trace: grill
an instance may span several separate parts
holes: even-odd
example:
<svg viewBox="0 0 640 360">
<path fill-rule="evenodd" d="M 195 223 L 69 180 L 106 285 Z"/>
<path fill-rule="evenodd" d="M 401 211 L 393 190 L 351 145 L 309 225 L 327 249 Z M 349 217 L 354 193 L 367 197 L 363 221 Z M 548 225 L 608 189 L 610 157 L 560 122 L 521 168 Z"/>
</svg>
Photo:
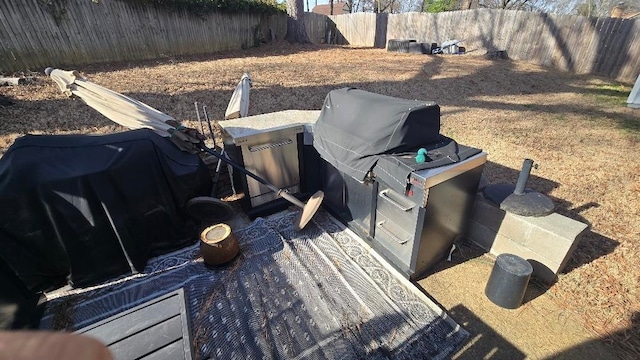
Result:
<svg viewBox="0 0 640 360">
<path fill-rule="evenodd" d="M 370 242 L 371 246 L 408 278 L 413 279 L 422 275 L 447 256 L 454 242 L 464 234 L 487 155 L 479 149 L 462 145 L 440 134 L 440 109 L 435 103 L 398 99 L 353 89 L 339 89 L 329 93 L 314 129 L 314 146 L 324 161 L 320 167 L 323 190 L 325 194 L 324 206 L 351 229 Z M 421 147 L 428 152 L 425 161 L 420 163 L 415 160 L 416 153 Z"/>
</svg>

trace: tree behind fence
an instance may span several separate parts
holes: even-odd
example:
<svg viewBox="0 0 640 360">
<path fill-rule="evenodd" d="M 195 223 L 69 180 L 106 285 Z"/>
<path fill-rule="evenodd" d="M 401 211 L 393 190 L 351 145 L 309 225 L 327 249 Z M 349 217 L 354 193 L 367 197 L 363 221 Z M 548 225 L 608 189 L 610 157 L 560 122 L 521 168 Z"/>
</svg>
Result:
<svg viewBox="0 0 640 360">
<path fill-rule="evenodd" d="M 286 26 L 286 15 L 263 16 L 248 14 L 214 14 L 197 16 L 178 11 L 169 12 L 158 8 L 111 1 L 66 0 L 65 12 L 56 11 L 39 0 L 23 0 L 20 6 L 11 4 L 14 0 L 0 1 L 0 71 L 13 71 L 63 65 L 77 65 L 95 62 L 150 59 L 168 56 L 204 53 L 254 46 L 263 37 L 285 38 Z M 309 37 L 314 43 L 327 43 L 371 47 L 384 47 L 387 39 L 412 39 L 427 43 L 458 39 L 467 50 L 481 54 L 489 50 L 506 50 L 510 58 L 575 72 L 601 75 L 627 82 L 634 82 L 640 71 L 640 19 L 632 20 L 545 14 L 521 11 L 479 9 L 432 14 L 426 13 L 385 14 L 363 13 L 328 16 L 306 13 L 304 19 Z"/>
</svg>

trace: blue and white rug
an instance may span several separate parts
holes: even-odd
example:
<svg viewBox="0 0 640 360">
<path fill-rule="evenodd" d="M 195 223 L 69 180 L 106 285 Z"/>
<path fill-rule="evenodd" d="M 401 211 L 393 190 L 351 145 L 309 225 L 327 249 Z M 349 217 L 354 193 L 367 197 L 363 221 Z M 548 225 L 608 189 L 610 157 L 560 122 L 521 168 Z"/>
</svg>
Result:
<svg viewBox="0 0 640 360">
<path fill-rule="evenodd" d="M 462 346 L 468 335 L 436 305 L 409 282 L 392 270 L 359 239 L 325 212 L 320 211 L 302 232 L 293 231 L 294 212 L 287 212 L 269 219 L 257 219 L 246 228 L 234 231 L 240 243 L 241 253 L 230 265 L 218 268 L 207 268 L 200 257 L 197 245 L 151 260 L 143 274 L 110 282 L 90 290 L 74 290 L 63 296 L 50 301 L 40 328 L 77 330 L 179 288 L 184 289 L 189 317 L 194 358 L 243 359 L 447 359 Z"/>
</svg>

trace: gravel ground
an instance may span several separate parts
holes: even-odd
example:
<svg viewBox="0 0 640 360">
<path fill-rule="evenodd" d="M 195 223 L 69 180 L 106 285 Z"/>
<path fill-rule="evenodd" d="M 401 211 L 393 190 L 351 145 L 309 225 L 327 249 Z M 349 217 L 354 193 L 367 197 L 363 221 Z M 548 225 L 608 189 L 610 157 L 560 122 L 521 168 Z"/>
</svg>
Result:
<svg viewBox="0 0 640 360">
<path fill-rule="evenodd" d="M 589 224 L 590 228 L 558 282 L 547 290 L 559 306 L 578 315 L 585 324 L 630 358 L 640 357 L 640 215 L 640 111 L 626 108 L 625 101 L 632 86 L 592 76 L 575 75 L 520 62 L 500 60 L 492 61 L 470 54 L 462 56 L 427 56 L 389 53 L 383 50 L 324 46 L 291 46 L 281 42 L 250 50 L 131 63 L 101 64 L 77 68 L 89 80 L 142 101 L 193 127 L 197 126 L 193 102 L 207 105 L 214 119 L 222 118 L 233 89 L 244 71 L 250 71 L 253 79 L 250 115 L 289 109 L 320 109 L 325 96 L 332 89 L 349 86 L 397 97 L 437 101 L 442 111 L 442 133 L 462 143 L 483 149 L 490 154 L 486 174 L 491 182 L 515 182 L 524 157 L 534 159 L 539 166 L 532 174 L 528 186 L 552 197 L 559 213 Z M 17 137 L 25 134 L 106 133 L 123 130 L 76 99 L 65 97 L 47 77 L 38 75 L 36 82 L 27 86 L 0 87 L 0 94 L 11 99 L 15 105 L 0 108 L 0 154 L 5 152 Z"/>
</svg>

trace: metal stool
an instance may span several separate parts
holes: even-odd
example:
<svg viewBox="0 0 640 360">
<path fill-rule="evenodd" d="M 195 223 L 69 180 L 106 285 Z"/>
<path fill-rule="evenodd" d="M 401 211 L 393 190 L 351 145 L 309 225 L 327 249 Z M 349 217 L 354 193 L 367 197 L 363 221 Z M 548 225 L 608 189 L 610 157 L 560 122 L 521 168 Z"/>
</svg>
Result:
<svg viewBox="0 0 640 360">
<path fill-rule="evenodd" d="M 496 261 L 493 268 L 485 289 L 485 295 L 495 304 L 501 307 L 509 309 L 516 309 L 521 305 L 529 280 L 534 269 L 527 260 L 515 255 L 506 253 L 497 256 Z"/>
</svg>

